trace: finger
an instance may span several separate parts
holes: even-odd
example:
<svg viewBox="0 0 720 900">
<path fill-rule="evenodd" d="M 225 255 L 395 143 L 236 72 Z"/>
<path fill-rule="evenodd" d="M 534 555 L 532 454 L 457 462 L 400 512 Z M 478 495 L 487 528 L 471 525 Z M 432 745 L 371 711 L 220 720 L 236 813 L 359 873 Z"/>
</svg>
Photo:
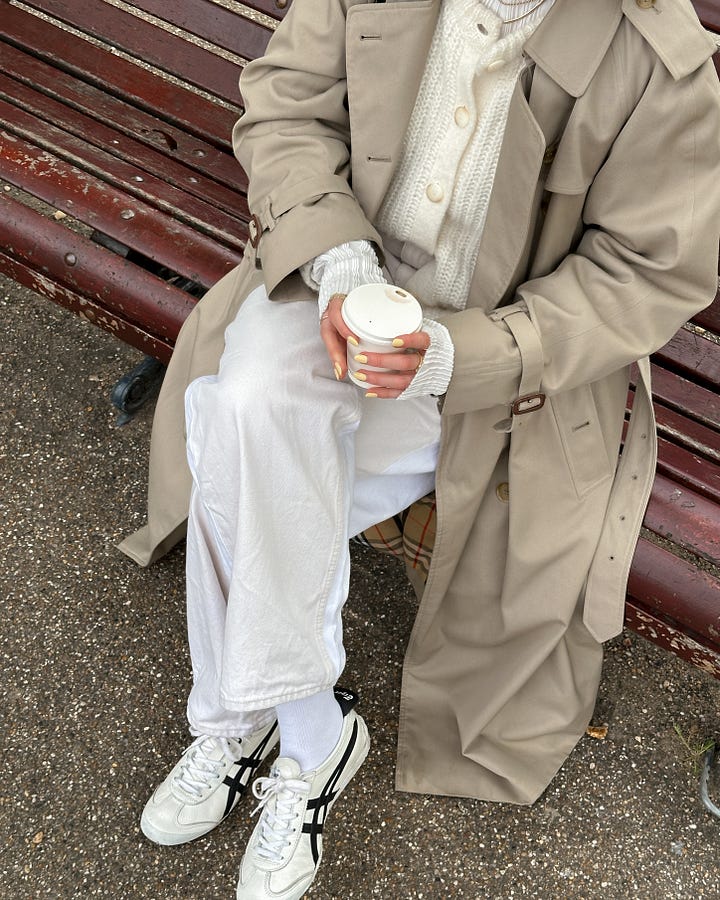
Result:
<svg viewBox="0 0 720 900">
<path fill-rule="evenodd" d="M 430 335 L 426 332 L 420 331 L 411 334 L 399 335 L 393 341 L 393 346 L 397 348 L 413 349 L 425 351 L 430 347 Z"/>
<path fill-rule="evenodd" d="M 336 379 L 341 380 L 347 373 L 347 344 L 343 336 L 339 334 L 328 317 L 327 319 L 321 319 L 320 326 L 320 334 L 333 367 Z"/>
<path fill-rule="evenodd" d="M 367 365 L 379 368 L 389 369 L 395 371 L 416 371 L 422 363 L 424 353 L 412 351 L 407 353 L 359 353 L 354 356 L 355 360 L 363 366 Z"/>
<path fill-rule="evenodd" d="M 415 372 L 414 370 L 407 373 L 385 372 L 366 372 L 362 370 L 358 370 L 354 374 L 357 379 L 364 382 L 369 382 L 370 385 L 397 390 L 401 392 L 407 388 L 413 379 Z M 370 387 L 369 390 L 374 390 L 374 387 Z"/>
<path fill-rule="evenodd" d="M 369 400 L 376 399 L 395 399 L 401 395 L 402 391 L 396 389 L 373 387 L 365 393 L 365 398 Z"/>
<path fill-rule="evenodd" d="M 341 310 L 346 294 L 333 294 L 330 300 L 326 311 L 328 315 L 328 319 L 332 324 L 336 331 L 342 336 L 344 341 L 348 341 L 355 346 L 358 346 L 359 342 L 357 338 L 348 327 L 342 316 Z"/>
</svg>

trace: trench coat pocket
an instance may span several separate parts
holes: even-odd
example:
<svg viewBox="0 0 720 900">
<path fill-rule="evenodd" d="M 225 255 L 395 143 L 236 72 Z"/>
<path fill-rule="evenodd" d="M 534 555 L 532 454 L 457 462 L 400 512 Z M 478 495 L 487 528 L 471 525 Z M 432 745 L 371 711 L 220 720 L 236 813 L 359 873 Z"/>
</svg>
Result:
<svg viewBox="0 0 720 900">
<path fill-rule="evenodd" d="M 548 400 L 552 409 L 566 461 L 577 495 L 581 498 L 602 482 L 611 477 L 613 470 L 608 454 L 592 390 L 589 385 L 582 385 L 574 389 L 551 396 Z"/>
</svg>

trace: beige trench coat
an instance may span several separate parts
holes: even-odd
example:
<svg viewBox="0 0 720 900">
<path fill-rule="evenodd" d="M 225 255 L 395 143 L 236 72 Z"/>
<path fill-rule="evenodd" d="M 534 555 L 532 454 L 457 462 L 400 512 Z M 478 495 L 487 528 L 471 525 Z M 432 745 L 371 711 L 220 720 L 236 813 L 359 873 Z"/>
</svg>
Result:
<svg viewBox="0 0 720 900">
<path fill-rule="evenodd" d="M 404 664 L 396 785 L 405 790 L 528 803 L 537 798 L 583 732 L 592 712 L 601 663 L 601 644 L 621 629 L 627 575 L 653 476 L 655 442 L 646 358 L 715 295 L 719 232 L 720 112 L 716 74 L 709 59 L 715 49 L 686 0 L 659 0 L 647 10 L 628 0 L 558 0 L 525 47 L 534 67 L 515 91 L 467 309 L 445 318 L 455 345 L 455 370 L 442 407 L 442 445 L 437 477 L 438 523 L 434 556 Z M 297 0 L 261 59 L 247 66 L 240 82 L 247 109 L 233 134 L 237 156 L 250 175 L 249 201 L 260 246 L 204 298 L 184 327 L 160 397 L 153 434 L 148 525 L 121 548 L 143 566 L 167 551 L 182 536 L 190 481 L 184 459 L 182 397 L 193 377 L 216 371 L 225 327 L 250 289 L 263 279 L 273 300 L 311 298 L 296 272 L 298 266 L 336 244 L 363 237 L 381 243 L 372 223 L 397 162 L 441 0 L 375 3 L 346 0 Z M 640 360 L 643 374 L 624 451 L 618 462 L 630 362 Z"/>
</svg>

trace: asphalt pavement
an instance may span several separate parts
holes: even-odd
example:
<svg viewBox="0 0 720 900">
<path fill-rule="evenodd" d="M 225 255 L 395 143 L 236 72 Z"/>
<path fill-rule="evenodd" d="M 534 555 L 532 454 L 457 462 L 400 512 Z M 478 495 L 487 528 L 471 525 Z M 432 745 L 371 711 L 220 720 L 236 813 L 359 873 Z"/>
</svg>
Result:
<svg viewBox="0 0 720 900">
<path fill-rule="evenodd" d="M 218 900 L 233 898 L 238 865 L 252 825 L 250 797 L 214 833 L 187 846 L 158 848 L 139 831 L 139 815 L 148 796 L 188 742 L 183 710 L 190 681 L 184 617 L 183 548 L 143 571 L 114 549 L 122 537 L 143 523 L 151 408 L 121 428 L 107 397 L 115 381 L 140 360 L 139 354 L 45 300 L 0 279 L 0 315 L 2 319 L 0 415 L 0 697 L 0 899 L 17 900 L 88 898 Z M 358 689 L 373 742 L 369 760 L 328 819 L 325 862 L 308 897 L 314 900 L 442 900 L 446 898 L 720 898 L 720 821 L 705 811 L 698 798 L 697 747 L 720 732 L 720 683 L 629 633 L 610 643 L 594 724 L 608 726 L 605 738 L 585 737 L 541 799 L 531 808 L 394 792 L 393 772 L 401 662 L 417 604 L 398 564 L 362 549 L 355 553 L 351 596 L 345 614 L 348 665 L 341 682 Z"/>
</svg>

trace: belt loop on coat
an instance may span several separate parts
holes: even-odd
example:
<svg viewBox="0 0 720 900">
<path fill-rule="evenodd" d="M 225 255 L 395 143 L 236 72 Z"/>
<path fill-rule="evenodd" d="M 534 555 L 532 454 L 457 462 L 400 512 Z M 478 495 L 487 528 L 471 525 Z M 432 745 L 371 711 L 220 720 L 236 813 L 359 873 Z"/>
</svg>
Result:
<svg viewBox="0 0 720 900">
<path fill-rule="evenodd" d="M 541 342 L 538 333 L 526 311 L 515 305 L 502 309 L 495 310 L 490 317 L 496 321 L 504 321 L 512 334 L 518 347 L 521 359 L 521 377 L 518 396 L 511 406 L 511 418 L 499 422 L 494 426 L 496 430 L 506 432 L 512 431 L 519 416 L 539 410 L 544 406 L 546 397 L 540 390 L 544 368 L 544 357 Z"/>
</svg>

